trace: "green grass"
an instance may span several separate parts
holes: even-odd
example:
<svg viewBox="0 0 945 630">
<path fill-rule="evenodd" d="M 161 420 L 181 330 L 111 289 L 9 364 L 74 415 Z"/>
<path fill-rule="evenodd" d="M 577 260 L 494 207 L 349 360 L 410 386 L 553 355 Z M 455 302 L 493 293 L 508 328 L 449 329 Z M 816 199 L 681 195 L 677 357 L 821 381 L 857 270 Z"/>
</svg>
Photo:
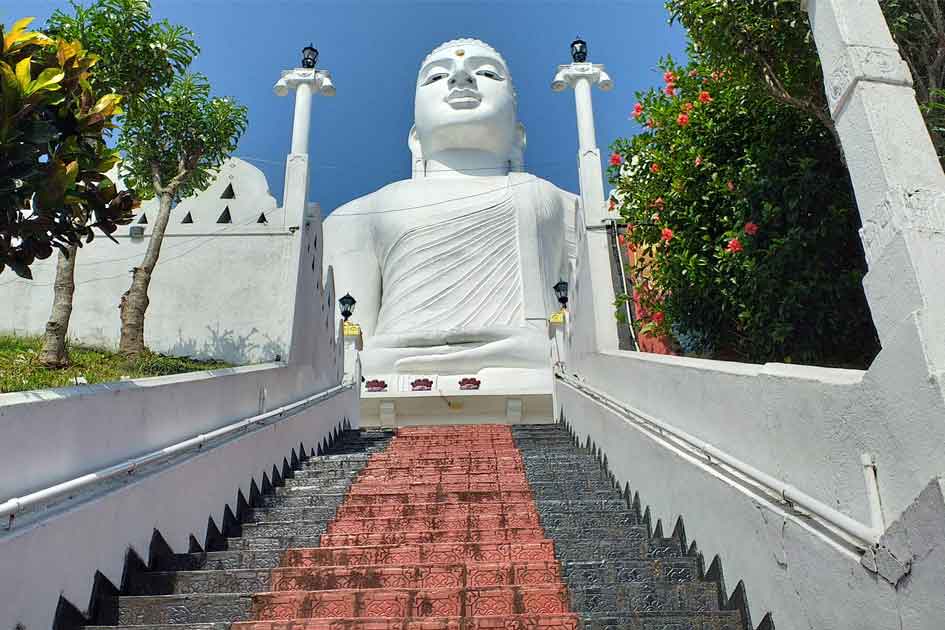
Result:
<svg viewBox="0 0 945 630">
<path fill-rule="evenodd" d="M 112 351 L 69 343 L 70 367 L 61 369 L 43 368 L 38 359 L 42 344 L 40 337 L 25 337 L 0 335 L 0 393 L 76 385 L 76 378 L 82 376 L 90 383 L 118 381 L 124 376 L 133 378 L 165 375 L 230 367 L 229 364 L 212 360 L 206 361 L 166 356 L 149 352 L 132 361 Z"/>
</svg>

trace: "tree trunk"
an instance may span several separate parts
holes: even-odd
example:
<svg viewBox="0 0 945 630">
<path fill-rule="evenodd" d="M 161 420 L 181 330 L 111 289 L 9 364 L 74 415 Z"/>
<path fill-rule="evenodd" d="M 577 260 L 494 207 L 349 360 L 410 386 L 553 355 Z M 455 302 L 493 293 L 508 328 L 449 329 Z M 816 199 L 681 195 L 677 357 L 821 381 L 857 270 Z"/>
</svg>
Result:
<svg viewBox="0 0 945 630">
<path fill-rule="evenodd" d="M 54 287 L 54 298 L 50 317 L 46 324 L 42 350 L 39 359 L 41 364 L 46 367 L 61 368 L 69 365 L 69 359 L 66 344 L 66 339 L 73 306 L 73 298 L 75 286 L 74 272 L 78 248 L 74 246 L 68 246 L 68 257 L 60 251 L 58 255 L 57 269 Z"/>
<path fill-rule="evenodd" d="M 159 215 L 154 223 L 146 252 L 140 267 L 134 268 L 131 286 L 122 296 L 120 304 L 121 332 L 119 351 L 126 356 L 135 356 L 145 352 L 144 334 L 145 316 L 149 303 L 148 291 L 153 271 L 158 260 L 171 209 L 172 193 L 163 192 L 158 195 L 159 201 Z"/>
</svg>

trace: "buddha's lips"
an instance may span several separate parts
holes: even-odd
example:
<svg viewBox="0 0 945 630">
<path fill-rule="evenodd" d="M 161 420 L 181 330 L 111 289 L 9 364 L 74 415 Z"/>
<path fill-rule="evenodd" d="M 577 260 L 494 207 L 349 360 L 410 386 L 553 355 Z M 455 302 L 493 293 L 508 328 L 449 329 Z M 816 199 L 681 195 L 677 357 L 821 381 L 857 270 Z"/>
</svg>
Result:
<svg viewBox="0 0 945 630">
<path fill-rule="evenodd" d="M 466 108 L 478 106 L 482 99 L 481 94 L 474 90 L 466 89 L 458 89 L 450 92 L 444 100 L 452 106 L 457 107 Z"/>
</svg>

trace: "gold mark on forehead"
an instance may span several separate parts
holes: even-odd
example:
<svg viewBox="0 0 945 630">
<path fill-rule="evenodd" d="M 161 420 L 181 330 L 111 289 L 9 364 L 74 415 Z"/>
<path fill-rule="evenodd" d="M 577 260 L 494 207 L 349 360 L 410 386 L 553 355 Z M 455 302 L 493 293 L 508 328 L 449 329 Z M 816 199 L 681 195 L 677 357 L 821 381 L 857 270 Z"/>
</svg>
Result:
<svg viewBox="0 0 945 630">
<path fill-rule="evenodd" d="M 458 49 L 454 52 L 457 57 L 461 57 L 465 55 L 465 53 L 464 49 Z"/>
</svg>

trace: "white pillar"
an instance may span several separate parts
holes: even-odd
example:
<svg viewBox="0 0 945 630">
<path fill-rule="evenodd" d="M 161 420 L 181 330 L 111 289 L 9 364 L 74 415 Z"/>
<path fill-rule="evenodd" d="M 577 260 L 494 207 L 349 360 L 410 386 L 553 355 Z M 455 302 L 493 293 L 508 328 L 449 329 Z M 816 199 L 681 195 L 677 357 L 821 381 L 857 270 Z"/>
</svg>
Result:
<svg viewBox="0 0 945 630">
<path fill-rule="evenodd" d="M 291 154 L 308 154 L 308 148 L 312 101 L 312 82 L 305 81 L 299 83 L 296 90 L 296 94 L 292 135 L 291 148 Z"/>
<path fill-rule="evenodd" d="M 551 86 L 557 93 L 569 87 L 574 88 L 578 134 L 578 169 L 581 199 L 580 223 L 577 228 L 585 228 L 579 238 L 579 251 L 586 251 L 586 255 L 579 254 L 579 264 L 587 267 L 576 272 L 585 279 L 578 283 L 576 277 L 571 277 L 572 289 L 577 290 L 580 283 L 580 297 L 589 303 L 581 306 L 580 310 L 587 306 L 590 317 L 574 325 L 593 327 L 593 334 L 587 334 L 592 346 L 589 351 L 604 352 L 618 349 L 617 324 L 614 305 L 615 295 L 611 276 L 610 251 L 604 224 L 607 214 L 600 151 L 597 146 L 591 93 L 593 84 L 605 91 L 613 89 L 613 83 L 601 64 L 575 63 L 559 66 Z"/>
<path fill-rule="evenodd" d="M 826 92 L 852 180 L 863 226 L 861 233 L 869 268 L 864 284 L 875 324 L 885 348 L 905 326 L 917 327 L 930 372 L 945 373 L 945 195 L 945 178 L 917 103 L 908 66 L 900 56 L 877 0 L 809 0 L 806 5 L 823 69 Z"/>
<path fill-rule="evenodd" d="M 296 98 L 294 111 L 291 150 L 287 157 L 286 166 L 283 205 L 287 225 L 300 225 L 306 214 L 308 195 L 308 149 L 312 103 L 312 99 L 315 94 L 334 96 L 336 92 L 329 71 L 318 69 L 296 68 L 292 70 L 283 71 L 280 80 L 274 85 L 274 91 L 277 96 L 287 96 L 290 90 L 296 90 Z"/>
<path fill-rule="evenodd" d="M 600 225 L 606 217 L 606 205 L 600 155 L 600 151 L 597 146 L 591 92 L 592 85 L 598 85 L 602 90 L 609 91 L 614 85 L 601 64 L 573 63 L 560 66 L 552 84 L 553 91 L 562 91 L 569 86 L 574 87 L 579 145 L 578 154 L 578 166 L 581 198 L 587 226 Z"/>
</svg>

